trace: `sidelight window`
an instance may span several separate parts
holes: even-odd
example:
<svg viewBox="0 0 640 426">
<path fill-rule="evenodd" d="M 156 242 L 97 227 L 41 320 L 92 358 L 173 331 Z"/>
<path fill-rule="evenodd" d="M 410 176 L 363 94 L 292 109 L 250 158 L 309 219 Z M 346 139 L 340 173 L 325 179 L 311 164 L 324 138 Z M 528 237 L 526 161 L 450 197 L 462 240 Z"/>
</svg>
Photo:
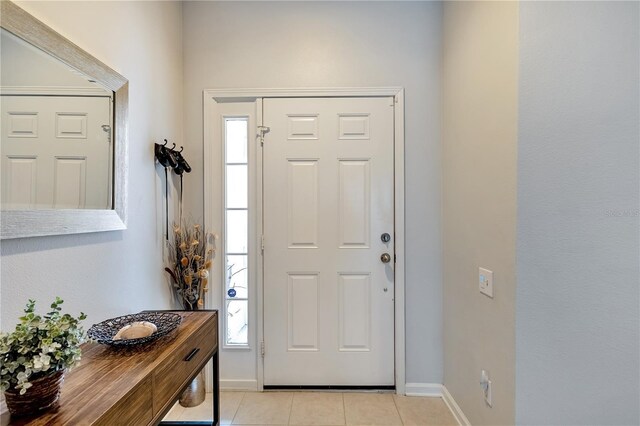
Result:
<svg viewBox="0 0 640 426">
<path fill-rule="evenodd" d="M 225 344 L 229 346 L 248 346 L 249 308 L 249 267 L 248 258 L 249 254 L 248 239 L 249 222 L 248 197 L 249 190 L 248 183 L 248 137 L 249 117 L 224 117 L 225 154 L 225 280 L 224 307 L 226 320 L 225 325 Z"/>
</svg>

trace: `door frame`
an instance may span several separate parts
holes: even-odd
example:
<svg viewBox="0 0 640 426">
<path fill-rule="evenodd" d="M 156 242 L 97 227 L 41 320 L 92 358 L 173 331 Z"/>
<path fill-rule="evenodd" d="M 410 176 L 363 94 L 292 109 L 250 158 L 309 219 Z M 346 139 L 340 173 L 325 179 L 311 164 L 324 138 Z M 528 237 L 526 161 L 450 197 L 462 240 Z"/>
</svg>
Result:
<svg viewBox="0 0 640 426">
<path fill-rule="evenodd" d="M 394 97 L 394 205 L 395 249 L 396 261 L 394 271 L 394 359 L 394 368 L 396 393 L 404 396 L 406 387 L 405 372 L 405 196 L 405 174 L 404 89 L 400 87 L 384 87 L 342 88 L 256 88 L 234 89 L 207 89 L 203 91 L 204 205 L 205 227 L 210 230 L 214 229 L 213 216 L 223 208 L 223 200 L 215 199 L 216 187 L 220 183 L 214 181 L 214 170 L 219 170 L 223 167 L 217 154 L 222 148 L 222 142 L 212 130 L 212 115 L 216 110 L 216 104 L 224 102 L 255 102 L 257 108 L 256 125 L 262 127 L 262 98 Z M 253 319 L 256 330 L 256 341 L 252 343 L 256 351 L 257 390 L 262 392 L 264 379 L 264 364 L 258 342 L 262 342 L 264 337 L 263 322 L 263 266 L 256 267 L 256 315 Z M 256 155 L 256 163 L 254 167 L 256 179 L 256 235 L 248 235 L 256 245 L 260 243 L 262 232 L 262 155 Z M 220 273 L 213 275 L 224 283 L 221 264 L 219 260 L 213 263 Z M 208 306 L 215 306 L 213 292 L 208 292 Z M 261 254 L 256 249 L 255 253 L 261 258 Z M 219 233 L 224 234 L 222 228 Z M 255 262 L 257 266 L 262 262 Z"/>
</svg>

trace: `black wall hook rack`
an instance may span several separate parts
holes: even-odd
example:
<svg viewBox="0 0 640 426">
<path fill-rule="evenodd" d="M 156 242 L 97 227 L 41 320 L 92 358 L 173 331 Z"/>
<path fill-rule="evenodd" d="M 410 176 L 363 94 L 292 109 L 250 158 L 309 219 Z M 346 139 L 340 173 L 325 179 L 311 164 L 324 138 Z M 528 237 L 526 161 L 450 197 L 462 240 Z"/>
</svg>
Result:
<svg viewBox="0 0 640 426">
<path fill-rule="evenodd" d="M 164 144 L 155 143 L 154 150 L 155 157 L 162 166 L 166 168 L 171 168 L 177 175 L 181 175 L 185 172 L 190 173 L 192 169 L 182 154 L 184 147 L 180 145 L 180 150 L 175 150 L 177 144 L 173 143 L 171 148 L 167 147 L 168 140 L 164 138 Z"/>
<path fill-rule="evenodd" d="M 182 221 L 183 176 L 184 173 L 191 173 L 192 169 L 182 154 L 185 147 L 181 146 L 179 151 L 175 150 L 176 146 L 175 142 L 171 148 L 167 147 L 168 140 L 164 138 L 164 144 L 154 143 L 154 153 L 156 160 L 165 168 L 165 217 L 166 221 L 165 226 L 165 236 L 168 241 L 168 188 L 169 184 L 168 177 L 168 170 L 171 168 L 180 178 L 180 192 L 179 207 L 180 215 L 179 220 Z"/>
</svg>

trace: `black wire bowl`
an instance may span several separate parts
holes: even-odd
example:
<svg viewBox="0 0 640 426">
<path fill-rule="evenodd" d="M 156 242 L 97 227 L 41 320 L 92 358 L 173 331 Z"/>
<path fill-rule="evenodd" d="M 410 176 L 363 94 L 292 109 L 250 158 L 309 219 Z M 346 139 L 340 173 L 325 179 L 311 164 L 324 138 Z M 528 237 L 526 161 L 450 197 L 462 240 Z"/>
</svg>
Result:
<svg viewBox="0 0 640 426">
<path fill-rule="evenodd" d="M 114 346 L 125 347 L 135 346 L 148 343 L 166 335 L 178 327 L 183 318 L 178 314 L 165 312 L 148 312 L 146 313 L 141 313 L 126 315 L 104 321 L 93 325 L 87 332 L 88 337 L 100 343 Z M 114 340 L 113 339 L 120 329 L 125 326 L 137 321 L 147 321 L 156 325 L 157 331 L 149 336 L 139 338 Z"/>
</svg>

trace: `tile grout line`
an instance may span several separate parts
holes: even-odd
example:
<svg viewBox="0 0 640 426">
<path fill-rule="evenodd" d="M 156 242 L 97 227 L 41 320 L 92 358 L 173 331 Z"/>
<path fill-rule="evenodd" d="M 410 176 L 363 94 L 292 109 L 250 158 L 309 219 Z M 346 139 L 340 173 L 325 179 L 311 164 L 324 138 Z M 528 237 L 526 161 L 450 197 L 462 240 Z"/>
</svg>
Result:
<svg viewBox="0 0 640 426">
<path fill-rule="evenodd" d="M 346 426 L 347 425 L 346 414 L 346 405 L 344 399 L 344 393 L 341 393 L 342 400 L 343 406 L 343 407 L 344 425 Z"/>
<path fill-rule="evenodd" d="M 237 406 L 230 423 L 230 425 L 233 425 L 234 423 L 235 418 L 243 401 L 246 394 L 246 392 L 243 392 L 240 400 L 238 406 Z M 221 405 L 220 407 L 220 415 L 221 413 Z"/>
<path fill-rule="evenodd" d="M 398 414 L 399 419 L 400 418 L 402 425 L 404 425 L 404 420 L 400 411 L 400 410 L 397 405 L 395 394 L 392 394 L 392 399 L 394 403 L 394 407 L 395 407 Z"/>
</svg>

